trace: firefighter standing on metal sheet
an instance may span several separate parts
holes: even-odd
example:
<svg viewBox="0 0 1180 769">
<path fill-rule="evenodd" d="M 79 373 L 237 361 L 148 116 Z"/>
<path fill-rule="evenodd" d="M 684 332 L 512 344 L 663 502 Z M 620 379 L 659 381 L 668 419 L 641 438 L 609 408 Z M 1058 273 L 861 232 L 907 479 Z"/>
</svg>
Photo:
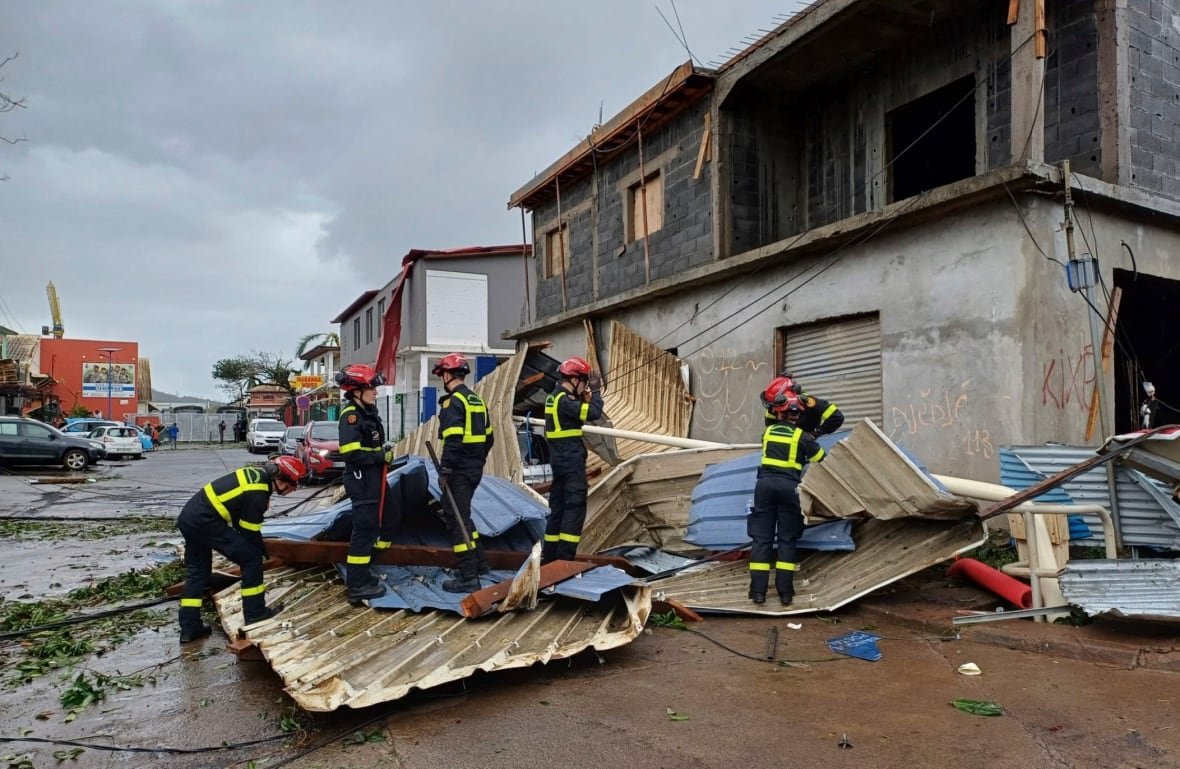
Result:
<svg viewBox="0 0 1180 769">
<path fill-rule="evenodd" d="M 799 382 L 787 373 L 783 373 L 771 383 L 786 381 L 789 391 L 797 395 L 804 410 L 799 420 L 798 426 L 815 437 L 837 431 L 844 423 L 845 417 L 835 404 L 804 392 Z M 778 423 L 778 417 L 768 408 L 765 413 L 765 424 L 769 426 Z"/>
<path fill-rule="evenodd" d="M 779 378 L 774 380 L 761 395 L 763 403 L 777 418 L 776 423 L 765 428 L 762 441 L 762 455 L 756 482 L 753 511 L 747 521 L 748 536 L 752 539 L 749 599 L 758 605 L 765 602 L 771 569 L 775 570 L 775 583 L 782 605 L 790 605 L 794 597 L 794 574 L 798 567 L 796 544 L 803 531 L 804 525 L 797 489 L 805 464 L 823 460 L 824 451 L 813 437 L 797 425 L 806 410 L 798 395 L 792 391 Z M 775 552 L 777 538 L 777 560 L 772 563 L 771 557 Z"/>
<path fill-rule="evenodd" d="M 307 470 L 300 460 L 287 456 L 280 456 L 262 466 L 242 468 L 208 483 L 185 504 L 177 519 L 177 526 L 185 540 L 184 557 L 186 576 L 179 609 L 180 643 L 187 643 L 209 635 L 212 629 L 201 618 L 202 600 L 212 566 L 212 551 L 217 551 L 238 565 L 241 571 L 240 593 L 246 625 L 268 619 L 282 610 L 282 604 L 266 607 L 263 577 L 264 550 L 261 533 L 263 518 L 273 491 L 285 496 L 296 488 Z"/>
<path fill-rule="evenodd" d="M 557 388 L 545 400 L 545 434 L 550 450 L 550 462 L 553 474 L 549 495 L 549 512 L 542 553 L 542 562 L 573 559 L 576 555 L 586 514 L 587 479 L 586 474 L 587 449 L 582 439 L 584 423 L 603 418 L 603 403 L 600 393 L 601 381 L 584 358 L 570 357 L 557 368 L 560 378 Z"/>
<path fill-rule="evenodd" d="M 462 529 L 451 513 L 444 516 L 457 561 L 456 573 L 441 585 L 448 592 L 470 593 L 480 589 L 479 575 L 490 571 L 471 513 L 472 498 L 482 478 L 486 458 L 494 444 L 494 435 L 489 413 L 483 400 L 465 384 L 464 379 L 471 372 L 467 360 L 456 352 L 443 357 L 431 372 L 441 378 L 445 393 L 440 399 L 439 425 L 438 436 L 442 444 L 439 475 L 440 485 L 449 490 L 462 522 Z"/>
<path fill-rule="evenodd" d="M 340 452 L 345 464 L 344 487 L 352 503 L 352 529 L 347 558 L 346 582 L 348 598 L 352 603 L 384 595 L 385 588 L 370 567 L 373 549 L 388 549 L 399 511 L 386 504 L 386 467 L 392 460 L 392 452 L 385 443 L 385 430 L 376 406 L 376 388 L 384 383 L 384 377 L 369 366 L 353 364 L 334 375 L 348 404 L 340 412 L 339 423 Z"/>
</svg>

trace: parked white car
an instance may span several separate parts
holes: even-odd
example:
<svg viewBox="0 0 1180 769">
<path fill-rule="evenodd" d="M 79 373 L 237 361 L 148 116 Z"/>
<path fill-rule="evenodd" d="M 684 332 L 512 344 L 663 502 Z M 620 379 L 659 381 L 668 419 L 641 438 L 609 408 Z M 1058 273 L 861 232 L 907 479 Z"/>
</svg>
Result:
<svg viewBox="0 0 1180 769">
<path fill-rule="evenodd" d="M 106 450 L 106 457 L 110 459 L 126 457 L 137 459 L 143 459 L 143 447 L 139 435 L 139 431 L 133 427 L 118 425 L 99 426 L 88 434 L 89 439 L 101 442 Z"/>
<path fill-rule="evenodd" d="M 253 419 L 248 422 L 246 440 L 247 448 L 251 453 L 260 452 L 277 452 L 288 426 L 279 420 L 271 419 Z"/>
</svg>

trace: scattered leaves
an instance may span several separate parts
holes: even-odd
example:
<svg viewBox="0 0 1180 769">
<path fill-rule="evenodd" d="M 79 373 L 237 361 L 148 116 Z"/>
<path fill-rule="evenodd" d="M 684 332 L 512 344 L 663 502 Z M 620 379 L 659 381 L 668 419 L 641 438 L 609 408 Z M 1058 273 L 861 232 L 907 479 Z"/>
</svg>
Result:
<svg viewBox="0 0 1180 769">
<path fill-rule="evenodd" d="M 669 611 L 664 613 L 652 613 L 649 620 L 656 625 L 678 629 L 686 629 L 686 626 L 682 618 L 673 611 Z"/>
<path fill-rule="evenodd" d="M 996 703 L 979 700 L 965 699 L 961 698 L 953 700 L 950 704 L 957 709 L 964 712 L 976 715 L 993 717 L 1003 715 L 1003 708 Z"/>
<path fill-rule="evenodd" d="M 342 740 L 344 743 L 350 745 L 359 745 L 369 743 L 377 743 L 386 741 L 385 735 L 378 731 L 367 733 L 361 730 L 360 729 Z"/>
<path fill-rule="evenodd" d="M 57 750 L 52 753 L 53 758 L 57 760 L 60 763 L 68 760 L 72 760 L 76 761 L 78 756 L 84 752 L 84 749 L 80 747 L 75 747 L 67 750 Z"/>
<path fill-rule="evenodd" d="M 687 721 L 690 717 L 686 714 L 679 713 L 671 708 L 666 708 L 666 713 L 669 721 Z"/>
</svg>

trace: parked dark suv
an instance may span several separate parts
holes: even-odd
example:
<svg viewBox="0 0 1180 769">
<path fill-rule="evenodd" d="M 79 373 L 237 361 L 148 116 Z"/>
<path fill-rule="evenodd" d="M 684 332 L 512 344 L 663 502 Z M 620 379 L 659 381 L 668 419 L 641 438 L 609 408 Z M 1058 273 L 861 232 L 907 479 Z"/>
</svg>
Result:
<svg viewBox="0 0 1180 769">
<path fill-rule="evenodd" d="M 0 464 L 51 465 L 59 464 L 71 470 L 81 470 L 105 457 L 105 448 L 102 443 L 83 436 L 78 437 L 67 435 L 48 425 L 35 420 L 18 417 L 0 417 Z"/>
</svg>

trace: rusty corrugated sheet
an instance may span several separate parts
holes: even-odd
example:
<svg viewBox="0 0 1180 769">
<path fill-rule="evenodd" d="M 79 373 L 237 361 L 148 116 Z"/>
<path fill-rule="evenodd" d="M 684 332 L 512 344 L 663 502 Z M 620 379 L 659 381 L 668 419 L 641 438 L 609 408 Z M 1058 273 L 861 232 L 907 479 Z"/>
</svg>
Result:
<svg viewBox="0 0 1180 769">
<path fill-rule="evenodd" d="M 306 711 L 331 711 L 343 706 L 358 708 L 399 699 L 415 689 L 425 689 L 468 677 L 476 672 L 525 667 L 571 656 L 587 649 L 603 650 L 625 645 L 638 637 L 651 611 L 651 588 L 640 586 L 625 587 L 594 604 L 563 598 L 542 602 L 535 611 L 503 613 L 472 621 L 446 612 L 383 611 L 353 608 L 344 600 L 344 589 L 331 568 L 319 567 L 305 571 L 284 570 L 267 573 L 269 601 L 286 601 L 287 607 L 278 617 L 250 627 L 248 636 L 283 680 L 286 692 Z M 243 622 L 237 584 L 214 596 L 221 623 L 231 638 L 237 638 Z"/>
<path fill-rule="evenodd" d="M 470 386 L 486 403 L 490 414 L 496 439 L 484 469 L 485 474 L 497 476 L 511 481 L 536 496 L 523 482 L 523 468 L 519 445 L 515 437 L 515 426 L 512 421 L 513 405 L 517 386 L 527 349 L 525 345 L 519 344 L 515 355 L 500 363 L 492 373 Z M 395 447 L 395 453 L 400 455 L 411 454 L 426 457 L 430 456 L 424 443 L 429 440 L 434 446 L 436 452 L 441 454 L 441 445 L 437 436 L 439 420 L 437 414 L 398 442 Z"/>
<path fill-rule="evenodd" d="M 1059 578 L 1062 593 L 1068 602 L 1093 615 L 1109 612 L 1126 617 L 1180 619 L 1180 560 L 1141 560 L 1121 561 L 1099 560 L 1074 560 L 1069 563 Z"/>
<path fill-rule="evenodd" d="M 677 437 L 687 437 L 692 415 L 692 397 L 683 381 L 680 359 L 653 344 L 623 324 L 612 320 L 610 326 L 609 369 L 603 394 L 604 409 L 614 428 Z M 643 454 L 675 450 L 671 447 L 631 440 L 616 440 L 617 454 L 624 460 Z M 592 453 L 588 462 L 588 473 L 605 472 L 609 465 Z"/>
<path fill-rule="evenodd" d="M 768 615 L 788 615 L 834 610 L 887 585 L 984 543 L 988 535 L 981 521 L 963 521 L 956 523 L 915 519 L 885 521 L 872 519 L 857 522 L 852 533 L 858 549 L 853 552 L 817 552 L 803 559 L 795 579 L 796 601 L 789 607 L 780 606 L 772 588 L 765 604 L 755 605 L 748 599 L 749 577 L 748 561 L 711 564 L 651 583 L 657 597 L 671 597 L 698 611 Z"/>
<path fill-rule="evenodd" d="M 40 336 L 18 334 L 5 336 L 7 358 L 15 360 L 25 365 L 31 364 L 36 369 L 39 357 Z"/>
<path fill-rule="evenodd" d="M 809 466 L 799 489 L 803 513 L 810 519 L 829 517 L 849 518 L 867 516 L 883 520 L 911 517 L 956 520 L 978 512 L 977 502 L 949 494 L 891 442 L 871 420 L 865 419 L 856 425 L 849 436 L 834 446 L 822 462 Z"/>
<path fill-rule="evenodd" d="M 596 483 L 587 495 L 587 516 L 579 549 L 587 553 L 626 544 L 645 544 L 672 551 L 695 549 L 683 540 L 687 528 L 692 492 L 705 466 L 741 457 L 751 452 L 749 447 L 740 448 L 676 450 L 633 457 L 611 471 Z"/>
</svg>

